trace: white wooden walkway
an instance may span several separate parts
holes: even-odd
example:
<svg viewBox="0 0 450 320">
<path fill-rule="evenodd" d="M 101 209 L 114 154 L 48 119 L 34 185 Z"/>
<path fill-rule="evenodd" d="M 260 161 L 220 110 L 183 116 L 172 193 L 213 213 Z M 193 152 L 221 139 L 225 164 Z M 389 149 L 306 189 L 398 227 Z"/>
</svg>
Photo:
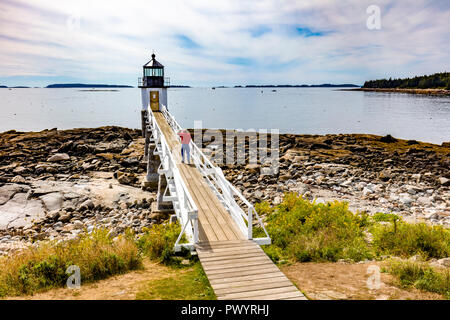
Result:
<svg viewBox="0 0 450 320">
<path fill-rule="evenodd" d="M 157 122 L 168 144 L 185 183 L 195 202 L 198 209 L 199 225 L 199 242 L 196 248 L 202 266 L 218 299 L 231 300 L 235 299 L 242 300 L 264 300 L 287 299 L 307 300 L 304 296 L 278 268 L 255 242 L 245 239 L 228 213 L 195 166 L 181 163 L 180 142 L 175 133 L 167 122 L 163 114 L 159 112 L 153 112 Z"/>
</svg>

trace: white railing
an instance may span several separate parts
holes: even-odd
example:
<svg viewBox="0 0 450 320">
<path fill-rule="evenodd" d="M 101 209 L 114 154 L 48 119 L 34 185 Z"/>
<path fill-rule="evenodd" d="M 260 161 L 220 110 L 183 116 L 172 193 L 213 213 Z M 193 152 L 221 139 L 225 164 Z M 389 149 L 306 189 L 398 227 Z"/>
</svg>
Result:
<svg viewBox="0 0 450 320">
<path fill-rule="evenodd" d="M 270 244 L 271 240 L 261 219 L 251 203 L 226 179 L 221 168 L 213 164 L 209 159 L 193 141 L 190 141 L 191 156 L 196 167 L 206 179 L 210 187 L 225 207 L 245 237 L 252 240 L 261 245 Z M 177 134 L 182 128 L 168 110 L 163 106 L 162 111 L 168 123 Z M 267 237 L 259 238 L 253 238 L 253 216 L 257 217 L 257 222 L 264 232 Z M 237 203 L 236 197 L 246 206 L 246 213 Z"/>
<path fill-rule="evenodd" d="M 149 124 L 152 135 L 151 139 L 155 142 L 156 146 L 154 153 L 159 155 L 161 162 L 158 171 L 159 174 L 165 174 L 167 181 L 167 185 L 170 195 L 165 198 L 172 202 L 177 219 L 180 223 L 182 228 L 174 247 L 175 251 L 180 251 L 182 247 L 193 250 L 196 243 L 198 243 L 198 210 L 195 203 L 192 198 L 187 187 L 184 182 L 173 158 L 171 151 L 161 130 L 152 112 L 149 112 Z M 182 244 L 179 243 L 185 233 L 188 243 Z"/>
</svg>

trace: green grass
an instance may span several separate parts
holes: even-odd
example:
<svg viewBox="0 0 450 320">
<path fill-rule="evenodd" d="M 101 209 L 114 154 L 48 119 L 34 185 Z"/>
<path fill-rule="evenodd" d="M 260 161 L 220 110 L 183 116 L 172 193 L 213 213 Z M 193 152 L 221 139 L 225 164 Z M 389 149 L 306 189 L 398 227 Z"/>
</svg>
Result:
<svg viewBox="0 0 450 320">
<path fill-rule="evenodd" d="M 136 294 L 136 299 L 141 300 L 215 300 L 216 297 L 202 268 L 199 262 L 197 260 L 192 267 L 179 269 L 179 272 L 172 276 L 161 279 L 150 281 L 146 283 L 143 289 Z"/>
<path fill-rule="evenodd" d="M 0 258 L 0 297 L 31 294 L 57 287 L 65 286 L 69 275 L 65 272 L 70 265 L 77 265 L 80 269 L 82 284 L 102 279 L 115 274 L 119 274 L 142 267 L 142 259 L 139 253 L 138 248 L 134 240 L 134 235 L 128 232 L 114 241 L 108 237 L 108 229 L 95 230 L 90 234 L 83 234 L 78 239 L 58 243 L 54 241 L 44 242 L 37 247 L 32 247 L 14 255 Z"/>
<path fill-rule="evenodd" d="M 444 295 L 448 299 L 450 299 L 450 270 L 433 268 L 426 263 L 407 261 L 398 261 L 394 260 L 389 262 L 386 271 L 398 278 L 400 286 L 407 288 L 410 287 L 414 287 L 418 289 L 436 293 Z"/>
<path fill-rule="evenodd" d="M 160 225 L 154 225 L 150 228 L 145 230 L 145 234 L 141 236 L 137 243 L 141 251 L 152 260 L 164 264 L 177 271 L 171 276 L 148 282 L 143 289 L 136 295 L 136 299 L 143 300 L 207 300 L 216 299 L 214 292 L 197 258 L 190 255 L 189 251 L 185 250 L 177 254 L 173 250 L 174 244 L 181 230 L 179 224 L 162 224 Z M 182 264 L 183 260 L 190 262 L 188 267 Z M 186 239 L 182 238 L 182 242 Z"/>
</svg>

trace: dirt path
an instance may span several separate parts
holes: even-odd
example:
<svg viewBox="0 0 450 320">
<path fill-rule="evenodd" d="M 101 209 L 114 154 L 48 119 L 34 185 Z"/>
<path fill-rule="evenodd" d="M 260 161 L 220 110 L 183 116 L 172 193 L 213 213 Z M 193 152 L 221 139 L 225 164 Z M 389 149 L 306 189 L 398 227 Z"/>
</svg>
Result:
<svg viewBox="0 0 450 320">
<path fill-rule="evenodd" d="M 153 280 L 160 279 L 174 275 L 177 271 L 156 263 L 144 260 L 144 270 L 133 271 L 122 275 L 114 276 L 110 278 L 93 283 L 82 285 L 80 289 L 71 289 L 65 288 L 53 289 L 46 292 L 40 293 L 30 296 L 10 297 L 9 300 L 134 300 L 136 295 L 147 282 Z"/>
<path fill-rule="evenodd" d="M 434 300 L 443 299 L 442 295 L 411 289 L 406 290 L 396 287 L 394 277 L 385 273 L 380 273 L 380 285 L 379 289 L 369 289 L 367 283 L 368 278 L 373 275 L 373 271 L 368 270 L 369 266 L 381 266 L 381 263 L 375 262 L 370 263 L 352 264 L 328 263 L 298 263 L 293 265 L 281 267 L 281 269 L 301 290 L 309 299 L 322 300 L 336 299 L 355 300 L 386 300 L 390 299 L 397 300 Z"/>
</svg>

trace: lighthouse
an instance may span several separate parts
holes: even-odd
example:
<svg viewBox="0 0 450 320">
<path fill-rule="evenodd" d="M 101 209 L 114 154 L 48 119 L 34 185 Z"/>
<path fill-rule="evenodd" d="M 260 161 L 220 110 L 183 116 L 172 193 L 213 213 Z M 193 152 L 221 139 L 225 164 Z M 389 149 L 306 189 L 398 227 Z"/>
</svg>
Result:
<svg viewBox="0 0 450 320">
<path fill-rule="evenodd" d="M 151 132 L 149 126 L 149 120 L 150 112 L 158 112 L 167 109 L 167 89 L 170 84 L 170 79 L 164 76 L 164 66 L 156 60 L 154 52 L 150 59 L 143 67 L 143 72 L 142 77 L 138 79 L 138 86 L 141 90 L 142 106 L 141 114 L 142 126 L 142 135 L 145 139 L 145 145 L 144 158 L 147 162 L 147 173 L 142 186 L 151 190 L 158 190 L 158 199 L 160 198 L 159 194 L 163 194 L 159 190 L 160 188 L 165 186 L 166 184 L 158 173 L 158 169 L 160 162 L 159 156 L 154 154 L 155 144 L 150 142 Z M 158 201 L 158 208 L 160 205 L 160 201 Z"/>
<path fill-rule="evenodd" d="M 164 66 L 155 59 L 155 55 L 154 52 L 151 56 L 151 60 L 143 66 L 143 75 L 141 79 L 139 77 L 138 86 L 141 90 L 142 106 L 142 110 L 155 111 L 159 111 L 167 107 L 167 89 L 170 84 L 170 79 L 164 76 Z"/>
</svg>

